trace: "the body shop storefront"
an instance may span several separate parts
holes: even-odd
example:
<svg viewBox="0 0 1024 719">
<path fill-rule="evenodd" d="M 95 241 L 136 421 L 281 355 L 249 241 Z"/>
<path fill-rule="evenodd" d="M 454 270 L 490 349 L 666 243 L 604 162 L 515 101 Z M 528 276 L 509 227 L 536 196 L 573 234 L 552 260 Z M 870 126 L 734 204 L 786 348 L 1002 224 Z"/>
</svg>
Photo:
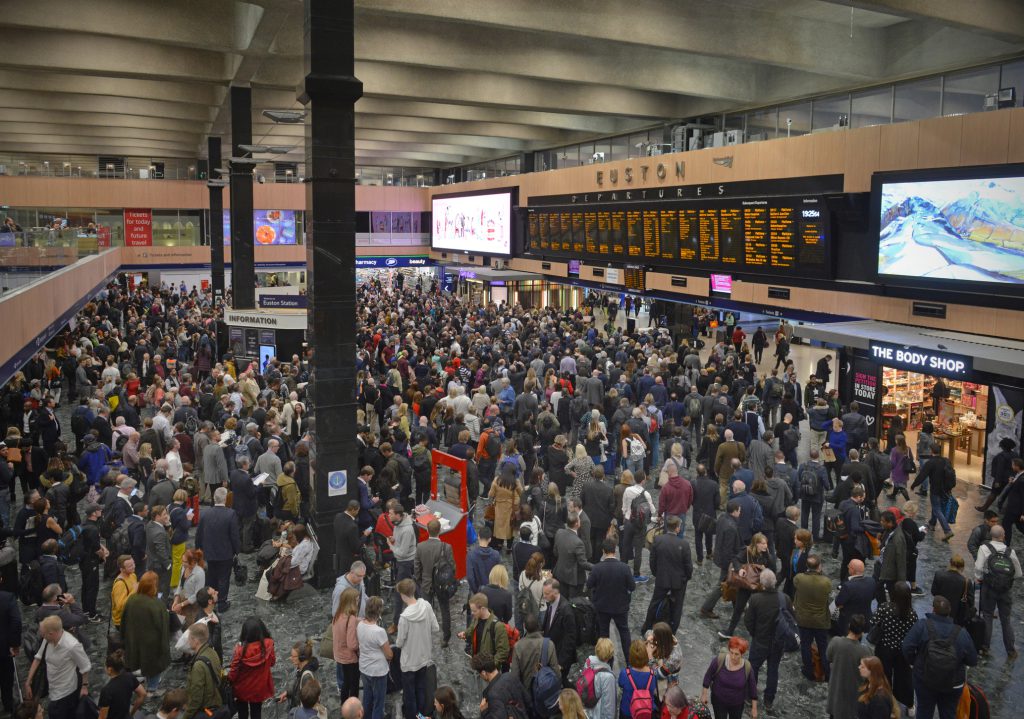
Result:
<svg viewBox="0 0 1024 719">
<path fill-rule="evenodd" d="M 806 335 L 840 345 L 839 389 L 844 406 L 855 399 L 885 450 L 894 434 L 903 433 L 911 449 L 916 447 L 917 436 L 927 421 L 931 423 L 942 453 L 951 460 L 960 480 L 990 484 L 988 469 L 992 457 L 999 452 L 999 440 L 1009 436 L 1020 446 L 1024 405 L 1024 351 L 998 346 L 999 340 L 953 333 L 935 332 L 877 322 L 865 321 L 810 326 Z"/>
</svg>

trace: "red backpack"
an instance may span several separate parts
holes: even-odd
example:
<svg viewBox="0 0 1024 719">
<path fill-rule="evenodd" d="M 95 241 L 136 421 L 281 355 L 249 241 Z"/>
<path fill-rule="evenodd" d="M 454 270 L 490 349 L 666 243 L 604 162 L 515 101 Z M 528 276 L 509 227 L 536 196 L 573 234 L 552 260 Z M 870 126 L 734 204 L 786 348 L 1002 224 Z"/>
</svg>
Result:
<svg viewBox="0 0 1024 719">
<path fill-rule="evenodd" d="M 596 707 L 598 699 L 596 695 L 596 677 L 599 672 L 606 672 L 611 673 L 609 669 L 602 667 L 598 669 L 594 669 L 588 658 L 574 683 L 575 688 L 582 700 L 584 707 L 588 708 L 592 708 Z"/>
<path fill-rule="evenodd" d="M 632 719 L 653 719 L 654 703 L 650 687 L 654 680 L 654 676 L 653 672 L 649 672 L 648 680 L 645 686 L 641 688 L 637 686 L 633 678 L 633 674 L 632 670 L 627 670 L 626 674 L 632 688 L 632 695 L 629 703 L 630 715 Z"/>
</svg>

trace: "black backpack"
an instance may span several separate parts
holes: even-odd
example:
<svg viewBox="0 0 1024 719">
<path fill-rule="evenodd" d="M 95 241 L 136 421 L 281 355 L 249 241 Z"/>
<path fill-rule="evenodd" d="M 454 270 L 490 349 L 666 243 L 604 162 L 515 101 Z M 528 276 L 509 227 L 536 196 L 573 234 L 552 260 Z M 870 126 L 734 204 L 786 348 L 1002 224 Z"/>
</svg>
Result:
<svg viewBox="0 0 1024 719">
<path fill-rule="evenodd" d="M 535 615 L 539 616 L 539 606 L 531 588 L 536 581 L 542 581 L 540 579 L 530 581 L 528 585 L 522 588 L 519 592 L 516 599 L 516 614 L 521 620 L 530 615 Z"/>
<path fill-rule="evenodd" d="M 42 574 L 40 565 L 38 560 L 32 560 L 28 565 L 27 577 L 21 582 L 19 596 L 23 605 L 41 604 L 41 597 L 44 587 Z"/>
<path fill-rule="evenodd" d="M 799 477 L 800 489 L 800 498 L 809 501 L 817 501 L 821 499 L 821 483 L 820 478 L 814 470 L 805 466 L 802 470 Z"/>
<path fill-rule="evenodd" d="M 451 561 L 442 561 L 434 567 L 432 575 L 432 585 L 434 593 L 440 600 L 448 600 L 455 595 L 459 584 L 455 574 L 455 567 Z"/>
<path fill-rule="evenodd" d="M 990 542 L 986 542 L 984 546 L 988 548 L 989 554 L 986 564 L 986 571 L 984 577 L 984 584 L 993 592 L 1000 594 L 1007 592 L 1012 586 L 1016 572 L 1011 556 L 1011 549 L 1008 545 L 1003 552 L 998 552 Z"/>
<path fill-rule="evenodd" d="M 645 491 L 641 491 L 632 500 L 630 506 L 630 522 L 634 527 L 645 531 L 650 520 L 652 511 L 649 503 L 647 500 Z"/>
<path fill-rule="evenodd" d="M 501 442 L 496 430 L 491 430 L 488 434 L 488 438 L 485 444 L 485 450 L 490 460 L 496 461 L 500 455 L 501 451 Z"/>
<path fill-rule="evenodd" d="M 57 555 L 60 561 L 67 565 L 76 565 L 80 563 L 83 555 L 83 548 L 81 538 L 83 529 L 81 525 L 77 525 L 70 528 L 63 533 L 58 541 L 58 550 Z"/>
<path fill-rule="evenodd" d="M 962 676 L 961 662 L 956 649 L 956 640 L 962 628 L 958 625 L 954 625 L 948 636 L 942 637 L 937 634 L 934 623 L 928 618 L 926 625 L 928 641 L 924 648 L 923 679 L 925 686 L 934 692 L 948 692 L 951 688 L 963 683 Z"/>
</svg>

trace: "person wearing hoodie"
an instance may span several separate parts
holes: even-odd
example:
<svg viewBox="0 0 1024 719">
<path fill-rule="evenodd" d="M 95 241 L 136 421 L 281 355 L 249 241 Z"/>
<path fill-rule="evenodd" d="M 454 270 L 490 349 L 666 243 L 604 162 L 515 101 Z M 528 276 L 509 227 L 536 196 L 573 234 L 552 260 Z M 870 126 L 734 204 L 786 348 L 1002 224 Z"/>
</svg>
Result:
<svg viewBox="0 0 1024 719">
<path fill-rule="evenodd" d="M 422 598 L 416 599 L 416 583 L 410 578 L 404 578 L 395 585 L 403 608 L 398 621 L 398 631 L 395 645 L 402 650 L 400 655 L 403 695 L 403 714 L 405 719 L 416 719 L 417 715 L 427 715 L 431 709 L 431 697 L 427 697 L 428 672 L 434 664 L 432 657 L 432 637 L 440 628 L 430 602 Z"/>
<path fill-rule="evenodd" d="M 97 487 L 105 471 L 106 466 L 114 456 L 107 445 L 100 443 L 95 433 L 90 431 L 84 438 L 84 450 L 77 466 L 85 473 L 90 486 Z"/>
<path fill-rule="evenodd" d="M 678 474 L 678 470 L 673 463 L 666 461 L 666 465 L 668 469 L 668 481 L 661 490 L 658 501 L 658 514 L 663 520 L 670 516 L 678 516 L 681 522 L 681 527 L 679 531 L 679 537 L 683 536 L 685 532 L 685 520 L 693 502 L 693 485 Z"/>
<path fill-rule="evenodd" d="M 294 478 L 295 466 L 293 462 L 287 462 L 283 467 L 282 473 L 278 475 L 276 484 L 280 495 L 279 506 L 275 514 L 280 519 L 290 521 L 296 521 L 299 516 L 300 494 Z"/>
<path fill-rule="evenodd" d="M 276 664 L 275 646 L 268 630 L 262 620 L 254 616 L 246 619 L 242 627 L 239 641 L 235 648 L 231 659 L 227 676 L 233 690 L 240 719 L 260 719 L 262 703 L 274 695 L 274 686 L 270 668 Z"/>
<path fill-rule="evenodd" d="M 394 528 L 392 536 L 388 538 L 388 544 L 392 549 L 395 562 L 395 576 L 396 584 L 407 578 L 414 577 L 417 540 L 412 518 L 405 510 L 403 505 L 399 502 L 395 502 L 388 510 Z M 397 593 L 393 599 L 394 613 L 392 625 L 388 629 L 388 633 L 393 634 L 397 629 L 403 606 Z"/>
</svg>

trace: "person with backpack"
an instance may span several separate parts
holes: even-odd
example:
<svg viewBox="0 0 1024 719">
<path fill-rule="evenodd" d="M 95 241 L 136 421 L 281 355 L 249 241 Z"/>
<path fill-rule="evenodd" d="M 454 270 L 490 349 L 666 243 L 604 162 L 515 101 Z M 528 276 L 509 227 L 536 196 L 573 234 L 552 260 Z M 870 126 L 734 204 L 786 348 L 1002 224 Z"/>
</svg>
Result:
<svg viewBox="0 0 1024 719">
<path fill-rule="evenodd" d="M 466 642 L 468 653 L 472 656 L 485 653 L 492 657 L 498 667 L 505 668 L 508 664 L 510 657 L 509 637 L 505 626 L 489 610 L 487 596 L 479 592 L 471 596 L 469 600 L 469 608 L 471 621 L 466 630 L 458 634 L 458 638 Z"/>
<path fill-rule="evenodd" d="M 931 513 L 928 523 L 928 528 L 934 530 L 936 523 L 941 526 L 945 534 L 941 541 L 948 543 L 954 535 L 947 517 L 945 507 L 951 496 L 956 484 L 956 475 L 951 463 L 947 458 L 941 455 L 922 457 L 918 454 L 922 466 L 911 488 L 911 490 L 923 485 L 925 491 L 929 493 Z"/>
<path fill-rule="evenodd" d="M 472 669 L 486 684 L 483 690 L 480 705 L 480 719 L 522 719 L 527 716 L 527 709 L 530 704 L 529 697 L 525 688 L 513 672 L 500 672 L 500 665 L 490 652 L 479 652 L 472 657 L 470 665 Z"/>
<path fill-rule="evenodd" d="M 830 486 L 827 470 L 821 461 L 819 451 L 812 446 L 810 450 L 808 460 L 799 466 L 797 473 L 797 479 L 801 504 L 801 528 L 806 530 L 810 527 L 814 542 L 820 541 L 822 525 L 821 520 L 826 491 Z"/>
<path fill-rule="evenodd" d="M 619 710 L 617 703 L 617 679 L 612 670 L 614 659 L 614 646 L 609 638 L 603 637 L 596 642 L 594 653 L 585 660 L 576 680 L 575 689 L 587 711 L 589 719 L 619 719 Z"/>
<path fill-rule="evenodd" d="M 83 513 L 85 520 L 78 541 L 81 545 L 79 565 L 82 578 L 82 603 L 85 614 L 94 624 L 102 621 L 96 606 L 100 580 L 99 569 L 110 553 L 102 543 L 98 524 L 103 510 L 98 504 L 91 503 L 84 506 Z"/>
<path fill-rule="evenodd" d="M 451 600 L 458 588 L 458 582 L 455 576 L 455 566 L 452 546 L 440 540 L 440 523 L 436 518 L 427 523 L 427 539 L 416 546 L 413 577 L 423 597 L 432 604 L 437 601 L 441 614 L 442 647 L 447 647 L 451 638 Z"/>
<path fill-rule="evenodd" d="M 557 700 L 557 696 L 562 687 L 561 678 L 561 668 L 558 661 L 556 649 L 551 640 L 544 637 L 541 631 L 541 622 L 538 614 L 529 614 L 523 620 L 524 634 L 517 642 L 513 651 L 509 673 L 516 676 L 529 695 L 534 712 L 538 715 L 548 716 L 553 700 Z M 535 685 L 534 679 L 543 674 Z"/>
<path fill-rule="evenodd" d="M 1014 581 L 1022 576 L 1021 564 L 1015 551 L 1006 544 L 1005 530 L 1001 525 L 997 525 L 991 528 L 989 541 L 985 542 L 979 549 L 975 565 L 975 577 L 981 588 L 979 610 L 985 621 L 985 641 L 979 652 L 985 654 L 989 653 L 993 624 L 993 613 L 998 611 L 1007 659 L 1015 659 L 1018 653 L 1015 647 L 1012 613 L 1012 590 Z"/>
<path fill-rule="evenodd" d="M 657 679 L 655 673 L 650 670 L 649 663 L 650 659 L 646 643 L 641 639 L 633 639 L 628 655 L 628 666 L 620 670 L 617 682 L 621 692 L 619 709 L 621 717 L 632 719 L 652 719 L 658 715 L 657 696 Z"/>
<path fill-rule="evenodd" d="M 649 581 L 649 577 L 641 574 L 642 556 L 648 525 L 653 521 L 655 506 L 650 494 L 643 485 L 644 476 L 642 469 L 637 474 L 625 469 L 619 479 L 626 487 L 622 495 L 621 509 L 623 520 L 620 541 L 620 556 L 624 562 L 632 561 L 635 582 L 641 584 Z"/>
<path fill-rule="evenodd" d="M 947 598 L 938 596 L 933 598 L 932 611 L 919 620 L 904 638 L 902 649 L 904 656 L 913 666 L 913 680 L 917 706 L 915 716 L 919 719 L 931 719 L 937 707 L 941 719 L 954 718 L 966 679 L 966 669 L 978 664 L 978 653 L 968 632 L 954 623 L 950 615 L 951 608 Z"/>
<path fill-rule="evenodd" d="M 749 648 L 749 642 L 739 637 L 731 637 L 727 650 L 711 660 L 703 678 L 700 703 L 707 704 L 710 700 L 716 719 L 741 719 L 747 701 L 751 702 L 751 717 L 755 719 L 758 715 L 758 700 L 756 677 L 749 661 L 744 658 Z"/>
<path fill-rule="evenodd" d="M 216 710 L 223 705 L 220 680 L 222 669 L 220 658 L 210 643 L 210 630 L 206 623 L 197 623 L 190 626 L 187 631 L 189 648 L 193 658 L 189 667 L 185 689 L 188 697 L 182 717 L 192 717 L 204 710 Z"/>
<path fill-rule="evenodd" d="M 750 661 L 755 682 L 761 666 L 767 661 L 767 674 L 762 706 L 766 712 L 771 712 L 778 688 L 778 669 L 784 653 L 788 648 L 786 636 L 795 639 L 796 623 L 792 613 L 793 607 L 790 598 L 776 588 L 777 578 L 772 570 L 766 569 L 761 572 L 759 579 L 761 590 L 751 597 L 744 614 L 744 625 L 750 634 L 752 642 Z"/>
<path fill-rule="evenodd" d="M 687 585 L 693 574 L 693 568 L 689 544 L 682 537 L 682 521 L 678 515 L 669 515 L 665 521 L 665 531 L 656 537 L 650 549 L 649 559 L 651 572 L 655 579 L 654 589 L 641 632 L 651 628 L 659 621 L 666 622 L 674 632 L 678 631 Z"/>
</svg>

